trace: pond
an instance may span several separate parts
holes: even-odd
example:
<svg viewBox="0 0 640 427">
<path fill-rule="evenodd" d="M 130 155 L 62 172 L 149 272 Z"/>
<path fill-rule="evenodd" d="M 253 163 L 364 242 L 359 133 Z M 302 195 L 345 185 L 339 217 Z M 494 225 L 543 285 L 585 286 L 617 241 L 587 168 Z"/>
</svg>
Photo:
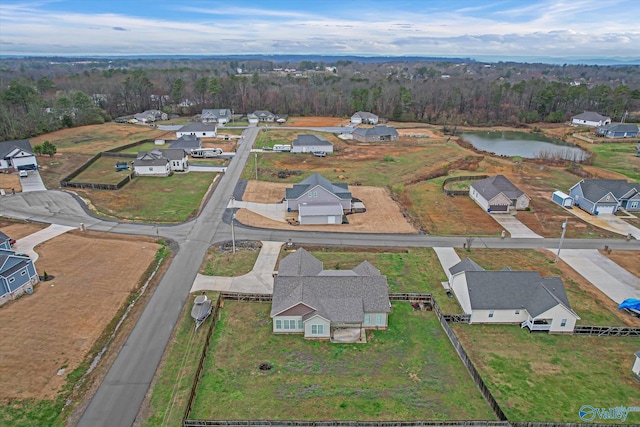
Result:
<svg viewBox="0 0 640 427">
<path fill-rule="evenodd" d="M 510 156 L 508 157 L 517 156 L 524 158 L 533 158 L 562 159 L 574 161 L 581 161 L 585 159 L 589 156 L 588 152 L 578 147 L 566 144 L 562 141 L 548 138 L 543 135 L 520 132 L 493 132 L 464 132 L 462 135 L 463 139 L 470 143 L 477 149 L 499 155 Z"/>
</svg>

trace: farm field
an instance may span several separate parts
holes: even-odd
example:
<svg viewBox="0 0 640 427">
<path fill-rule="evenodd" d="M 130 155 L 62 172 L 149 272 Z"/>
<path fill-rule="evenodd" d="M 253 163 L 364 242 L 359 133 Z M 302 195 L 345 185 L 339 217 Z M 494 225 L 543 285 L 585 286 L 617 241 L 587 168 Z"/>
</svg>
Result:
<svg viewBox="0 0 640 427">
<path fill-rule="evenodd" d="M 393 306 L 389 321 L 389 330 L 369 332 L 367 344 L 334 345 L 328 342 L 304 340 L 300 335 L 273 335 L 269 315 L 270 304 L 225 301 L 220 322 L 216 326 L 190 417 L 194 419 L 255 419 L 356 420 L 495 419 L 493 415 L 455 353 L 433 312 L 413 311 L 408 303 L 398 303 Z M 261 371 L 258 366 L 266 362 L 274 366 L 271 370 Z"/>
<path fill-rule="evenodd" d="M 134 236 L 118 236 L 102 233 L 72 231 L 39 245 L 36 250 L 40 256 L 36 263 L 38 274 L 48 273 L 54 279 L 37 285 L 33 294 L 5 304 L 0 311 L 0 357 L 3 361 L 0 371 L 0 425 L 63 425 L 58 416 L 72 387 L 88 367 L 87 355 L 106 337 L 105 332 L 123 305 L 144 278 L 146 268 L 152 264 L 160 247 L 152 239 Z M 32 224 L 3 225 L 1 230 L 18 239 L 31 232 Z"/>
<path fill-rule="evenodd" d="M 638 383 L 632 378 L 631 368 L 638 342 L 637 338 L 621 337 L 601 337 L 529 333 L 515 325 L 474 325 L 452 324 L 453 329 L 490 390 L 510 421 L 527 421 L 580 423 L 579 410 L 584 404 L 599 407 L 638 406 Z M 640 422 L 640 413 L 630 413 L 626 423 L 636 425 Z M 612 423 L 616 420 L 603 420 L 599 422 Z"/>
</svg>

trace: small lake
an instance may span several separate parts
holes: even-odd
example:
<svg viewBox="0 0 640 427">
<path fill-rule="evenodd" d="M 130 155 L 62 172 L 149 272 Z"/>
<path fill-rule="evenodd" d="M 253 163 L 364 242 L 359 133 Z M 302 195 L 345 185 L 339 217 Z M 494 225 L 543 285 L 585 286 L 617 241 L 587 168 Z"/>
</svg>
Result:
<svg viewBox="0 0 640 427">
<path fill-rule="evenodd" d="M 492 131 L 490 132 L 463 132 L 462 137 L 477 149 L 499 155 L 510 156 L 508 157 L 517 156 L 524 158 L 535 158 L 562 159 L 576 161 L 581 161 L 588 157 L 588 153 L 580 148 L 567 144 L 562 141 L 549 138 L 542 135 L 520 132 L 500 132 Z"/>
</svg>

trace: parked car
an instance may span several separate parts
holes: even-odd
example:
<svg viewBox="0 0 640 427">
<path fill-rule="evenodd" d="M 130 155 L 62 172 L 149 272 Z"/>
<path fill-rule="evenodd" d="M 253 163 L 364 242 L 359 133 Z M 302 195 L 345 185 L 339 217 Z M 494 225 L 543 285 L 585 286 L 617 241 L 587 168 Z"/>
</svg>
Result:
<svg viewBox="0 0 640 427">
<path fill-rule="evenodd" d="M 26 170 L 19 170 L 19 176 L 22 177 L 28 177 L 28 171 Z"/>
<path fill-rule="evenodd" d="M 322 151 L 316 151 L 312 152 L 313 155 L 317 157 L 324 157 L 326 156 L 326 152 Z"/>
<path fill-rule="evenodd" d="M 30 164 L 28 165 L 21 165 L 17 166 L 17 169 L 20 171 L 24 171 L 33 170 L 33 171 L 37 170 L 37 166 L 34 164 Z"/>
</svg>

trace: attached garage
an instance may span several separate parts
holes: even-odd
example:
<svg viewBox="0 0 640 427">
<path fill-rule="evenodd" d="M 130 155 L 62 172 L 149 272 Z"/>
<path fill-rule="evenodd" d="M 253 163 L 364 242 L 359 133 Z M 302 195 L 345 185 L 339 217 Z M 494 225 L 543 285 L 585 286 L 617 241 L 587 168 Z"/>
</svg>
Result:
<svg viewBox="0 0 640 427">
<path fill-rule="evenodd" d="M 618 205 L 608 205 L 598 204 L 596 208 L 595 215 L 602 214 L 612 214 L 616 212 L 617 206 Z"/>
<path fill-rule="evenodd" d="M 498 212 L 508 212 L 509 210 L 509 206 L 507 205 L 490 205 L 489 208 L 489 212 L 493 212 L 491 213 Z"/>
<path fill-rule="evenodd" d="M 341 224 L 342 220 L 343 210 L 341 204 L 321 205 L 313 205 L 301 204 L 299 207 L 299 214 L 298 219 L 300 224 Z"/>
</svg>

